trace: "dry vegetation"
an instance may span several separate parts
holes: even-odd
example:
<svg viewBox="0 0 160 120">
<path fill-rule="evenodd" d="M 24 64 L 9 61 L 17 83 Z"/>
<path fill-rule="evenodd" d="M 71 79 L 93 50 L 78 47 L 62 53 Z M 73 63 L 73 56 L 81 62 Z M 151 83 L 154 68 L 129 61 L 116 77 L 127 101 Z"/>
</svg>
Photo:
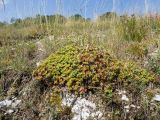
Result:
<svg viewBox="0 0 160 120">
<path fill-rule="evenodd" d="M 41 120 L 49 119 L 64 120 L 72 118 L 71 112 L 71 108 L 61 106 L 61 98 L 60 93 L 63 93 L 62 89 L 67 88 L 70 93 L 78 94 L 76 96 L 87 96 L 91 93 L 98 96 L 103 102 L 103 106 L 106 113 L 104 113 L 107 120 L 117 120 L 121 119 L 132 120 L 160 120 L 160 103 L 152 103 L 151 100 L 155 94 L 160 94 L 159 84 L 160 78 L 160 20 L 159 16 L 126 16 L 128 15 L 118 16 L 114 13 L 107 13 L 99 17 L 96 21 L 85 20 L 81 15 L 77 15 L 67 18 L 60 15 L 48 16 L 41 16 L 37 15 L 36 18 L 31 18 L 12 20 L 12 24 L 0 23 L 0 100 L 10 97 L 15 96 L 22 100 L 22 104 L 19 109 L 19 110 L 10 115 L 5 115 L 5 110 L 0 108 L 0 119 L 34 119 Z M 130 103 L 123 103 L 118 97 L 117 89 L 126 90 L 130 100 Z M 123 108 L 125 104 L 129 105 L 134 104 L 141 107 L 140 109 L 132 108 L 128 114 Z M 40 61 L 42 64 L 36 68 Z M 60 110 L 56 109 L 55 103 Z M 68 49 L 64 48 L 69 45 Z M 32 80 L 34 79 L 37 79 L 41 81 Z"/>
</svg>

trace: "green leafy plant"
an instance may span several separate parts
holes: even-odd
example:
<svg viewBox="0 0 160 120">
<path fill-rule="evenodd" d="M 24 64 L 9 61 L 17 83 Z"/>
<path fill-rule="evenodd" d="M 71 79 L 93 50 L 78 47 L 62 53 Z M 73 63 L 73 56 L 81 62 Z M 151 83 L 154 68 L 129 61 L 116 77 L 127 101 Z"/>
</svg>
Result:
<svg viewBox="0 0 160 120">
<path fill-rule="evenodd" d="M 85 90 L 85 92 L 92 91 L 96 90 L 96 88 L 101 86 L 102 89 L 108 84 L 120 84 L 125 87 L 128 87 L 132 89 L 138 88 L 138 86 L 143 87 L 145 87 L 149 82 L 154 80 L 154 76 L 149 73 L 145 70 L 139 67 L 133 63 L 128 62 L 124 62 L 114 59 L 111 55 L 104 51 L 100 49 L 92 47 L 82 48 L 74 47 L 76 46 L 72 45 L 64 48 L 63 48 L 50 56 L 33 72 L 33 75 L 34 79 L 43 81 L 47 84 L 51 86 L 57 86 L 58 88 L 65 87 L 70 91 L 73 92 L 78 93 L 83 87 Z M 112 91 L 107 91 L 110 92 Z"/>
<path fill-rule="evenodd" d="M 104 93 L 107 98 L 112 98 L 113 96 L 113 91 L 111 86 L 106 86 L 104 89 Z"/>
</svg>

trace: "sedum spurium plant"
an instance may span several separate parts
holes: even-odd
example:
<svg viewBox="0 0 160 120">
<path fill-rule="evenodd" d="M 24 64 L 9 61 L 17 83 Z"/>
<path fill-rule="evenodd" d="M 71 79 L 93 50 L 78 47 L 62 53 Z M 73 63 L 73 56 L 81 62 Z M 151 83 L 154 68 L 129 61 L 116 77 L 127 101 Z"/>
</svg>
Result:
<svg viewBox="0 0 160 120">
<path fill-rule="evenodd" d="M 98 48 L 90 47 L 82 48 L 74 46 L 76 45 L 71 45 L 65 47 L 48 57 L 33 73 L 33 75 L 34 79 L 43 81 L 50 86 L 55 86 L 59 88 L 66 87 L 68 91 L 76 93 L 81 92 L 82 88 L 84 88 L 83 92 L 95 91 L 97 87 L 101 88 L 102 90 L 106 87 L 105 86 L 118 84 L 124 87 L 130 88 L 132 92 L 134 89 L 137 90 L 136 88 L 143 87 L 144 89 L 149 82 L 154 80 L 154 76 L 152 75 L 144 69 L 141 68 L 133 63 L 129 62 L 123 62 L 119 60 L 115 59 L 108 53 Z"/>
</svg>

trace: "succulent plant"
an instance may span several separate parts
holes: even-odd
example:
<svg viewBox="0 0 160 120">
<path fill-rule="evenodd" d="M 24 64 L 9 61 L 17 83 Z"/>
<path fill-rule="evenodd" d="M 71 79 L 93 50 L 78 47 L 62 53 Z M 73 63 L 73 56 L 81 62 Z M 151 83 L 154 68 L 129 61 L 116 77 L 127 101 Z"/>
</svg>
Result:
<svg viewBox="0 0 160 120">
<path fill-rule="evenodd" d="M 109 84 L 113 85 L 120 84 L 121 86 L 130 88 L 132 90 L 136 88 L 143 87 L 145 87 L 149 82 L 154 80 L 154 76 L 152 75 L 144 69 L 141 68 L 133 63 L 129 62 L 125 62 L 118 60 L 114 58 L 107 52 L 98 48 L 92 47 L 83 48 L 77 47 L 75 45 L 71 45 L 65 47 L 49 56 L 33 73 L 33 75 L 34 79 L 43 81 L 49 85 L 51 86 L 55 86 L 59 88 L 65 87 L 71 92 L 77 93 L 81 93 L 82 88 L 84 89 L 83 93 L 91 91 L 95 91 L 97 87 L 99 87 L 103 90 L 105 86 L 109 85 Z"/>
</svg>

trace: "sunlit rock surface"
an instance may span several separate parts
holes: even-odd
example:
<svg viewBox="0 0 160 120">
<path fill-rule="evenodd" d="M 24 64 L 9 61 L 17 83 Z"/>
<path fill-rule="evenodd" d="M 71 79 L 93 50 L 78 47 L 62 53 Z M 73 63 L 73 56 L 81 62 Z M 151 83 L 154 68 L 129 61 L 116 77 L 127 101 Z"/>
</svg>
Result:
<svg viewBox="0 0 160 120">
<path fill-rule="evenodd" d="M 153 99 L 155 101 L 156 101 L 160 102 L 160 94 L 159 96 L 158 94 L 154 96 Z"/>
<path fill-rule="evenodd" d="M 66 94 L 63 99 L 62 101 L 62 105 L 73 107 L 72 108 L 73 117 L 72 120 L 86 120 L 90 118 L 98 120 L 105 120 L 103 116 L 103 113 L 100 111 L 96 109 L 96 104 L 89 100 L 88 100 L 85 98 L 80 97 L 76 98 L 75 95 L 72 95 Z"/>
<path fill-rule="evenodd" d="M 0 101 L 0 108 L 5 108 L 6 110 L 5 114 L 9 114 L 13 113 L 16 108 L 21 102 L 21 100 L 17 100 L 17 98 L 13 97 L 10 99 L 6 99 L 2 101 Z"/>
</svg>

